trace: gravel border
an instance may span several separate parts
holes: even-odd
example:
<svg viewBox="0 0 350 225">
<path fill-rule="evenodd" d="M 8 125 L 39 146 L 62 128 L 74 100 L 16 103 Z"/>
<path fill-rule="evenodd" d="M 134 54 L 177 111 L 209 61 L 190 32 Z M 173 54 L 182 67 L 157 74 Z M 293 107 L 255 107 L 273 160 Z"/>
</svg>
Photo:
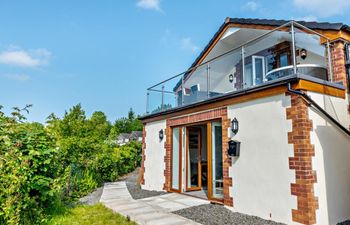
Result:
<svg viewBox="0 0 350 225">
<path fill-rule="evenodd" d="M 101 187 L 94 190 L 94 191 L 86 196 L 83 197 L 79 199 L 79 203 L 85 205 L 93 205 L 99 203 L 103 190 L 103 187 Z"/>
<path fill-rule="evenodd" d="M 139 183 L 139 176 L 140 168 L 137 168 L 125 178 L 127 188 L 133 199 L 141 199 L 156 196 L 166 194 L 166 192 L 160 191 L 150 191 L 141 189 L 141 187 Z"/>
<path fill-rule="evenodd" d="M 173 213 L 181 216 L 195 221 L 204 225 L 283 225 L 285 224 L 275 222 L 270 220 L 265 220 L 261 218 L 231 211 L 222 205 L 212 204 L 203 205 L 192 207 L 180 210 L 173 212 Z"/>
</svg>

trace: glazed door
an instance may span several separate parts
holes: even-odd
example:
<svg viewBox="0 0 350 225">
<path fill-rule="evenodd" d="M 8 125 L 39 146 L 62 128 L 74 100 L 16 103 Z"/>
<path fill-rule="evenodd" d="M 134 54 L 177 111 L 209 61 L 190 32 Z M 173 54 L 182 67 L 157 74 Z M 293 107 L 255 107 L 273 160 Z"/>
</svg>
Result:
<svg viewBox="0 0 350 225">
<path fill-rule="evenodd" d="M 171 190 L 177 192 L 181 192 L 181 188 L 182 178 L 181 180 L 182 172 L 181 174 L 182 168 L 182 137 L 181 132 L 182 134 L 182 128 L 177 127 L 172 129 L 172 144 L 171 165 Z"/>
<path fill-rule="evenodd" d="M 211 182 L 210 181 L 211 188 L 210 197 L 213 199 L 222 199 L 223 197 L 223 160 L 222 153 L 223 155 L 222 148 L 222 127 L 221 122 L 212 122 L 211 125 L 211 152 L 210 156 Z"/>
<path fill-rule="evenodd" d="M 265 79 L 265 57 L 261 56 L 252 56 L 253 75 L 254 86 L 255 85 L 257 85 L 263 83 Z"/>
<path fill-rule="evenodd" d="M 187 166 L 186 164 L 187 171 L 186 176 L 187 180 L 186 185 L 186 191 L 199 190 L 201 190 L 202 183 L 201 180 L 202 179 L 201 174 L 201 129 L 197 128 L 188 128 L 186 134 L 187 132 L 187 139 L 186 137 L 187 143 Z"/>
</svg>

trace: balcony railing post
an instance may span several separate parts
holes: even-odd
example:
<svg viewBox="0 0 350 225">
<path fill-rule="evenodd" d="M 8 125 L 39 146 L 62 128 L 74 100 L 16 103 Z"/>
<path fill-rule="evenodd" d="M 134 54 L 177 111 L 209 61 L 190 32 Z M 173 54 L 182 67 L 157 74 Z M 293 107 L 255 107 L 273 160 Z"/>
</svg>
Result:
<svg viewBox="0 0 350 225">
<path fill-rule="evenodd" d="M 146 114 L 149 114 L 149 95 L 150 95 L 149 91 L 147 91 L 146 102 Z"/>
<path fill-rule="evenodd" d="M 293 71 L 295 75 L 297 73 L 296 56 L 296 52 L 295 37 L 294 21 L 292 21 L 291 26 L 291 31 L 292 45 L 292 49 L 293 65 Z"/>
<path fill-rule="evenodd" d="M 241 80 L 242 88 L 246 87 L 245 86 L 245 52 L 244 47 L 243 45 L 241 49 L 242 65 L 242 82 Z"/>
<path fill-rule="evenodd" d="M 184 82 L 184 76 L 186 75 L 182 75 L 181 82 L 181 106 L 185 105 L 184 104 L 184 98 L 185 94 L 184 91 L 185 93 Z"/>
<path fill-rule="evenodd" d="M 327 40 L 327 52 L 328 64 L 329 74 L 328 72 L 329 76 L 329 81 L 331 81 L 332 83 L 333 79 L 333 69 L 332 64 L 331 53 L 329 40 Z"/>
<path fill-rule="evenodd" d="M 210 65 L 211 64 L 207 63 L 207 98 L 210 98 Z"/>
<path fill-rule="evenodd" d="M 161 95 L 162 93 L 161 98 L 161 110 L 163 110 L 164 106 L 164 85 L 162 85 L 162 91 Z"/>
</svg>

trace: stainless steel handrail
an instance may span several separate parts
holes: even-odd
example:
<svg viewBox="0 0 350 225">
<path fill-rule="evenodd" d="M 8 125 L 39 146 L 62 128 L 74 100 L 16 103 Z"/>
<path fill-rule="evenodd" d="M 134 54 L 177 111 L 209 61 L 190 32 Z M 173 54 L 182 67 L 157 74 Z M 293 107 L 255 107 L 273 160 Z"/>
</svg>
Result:
<svg viewBox="0 0 350 225">
<path fill-rule="evenodd" d="M 323 35 L 304 26 L 297 22 L 293 20 L 286 23 L 267 32 L 242 44 L 237 47 L 235 47 L 226 52 L 215 57 L 198 65 L 192 67 L 185 71 L 171 77 L 154 85 L 150 86 L 152 87 L 147 88 L 147 90 L 152 91 L 154 91 L 153 88 L 158 86 L 166 82 L 182 75 L 184 75 L 210 62 L 212 62 L 218 59 L 243 47 L 261 39 L 266 36 L 285 27 L 287 27 L 293 23 L 296 27 L 300 27 L 319 36 L 324 38 L 328 41 L 330 41 L 330 39 Z"/>
<path fill-rule="evenodd" d="M 289 65 L 287 66 L 286 66 L 274 69 L 265 74 L 265 78 L 266 77 L 271 74 L 276 72 L 288 69 L 293 69 L 293 65 Z M 327 69 L 327 67 L 321 65 L 315 64 L 299 64 L 295 66 L 298 68 L 311 67 L 318 68 L 322 68 Z"/>
</svg>

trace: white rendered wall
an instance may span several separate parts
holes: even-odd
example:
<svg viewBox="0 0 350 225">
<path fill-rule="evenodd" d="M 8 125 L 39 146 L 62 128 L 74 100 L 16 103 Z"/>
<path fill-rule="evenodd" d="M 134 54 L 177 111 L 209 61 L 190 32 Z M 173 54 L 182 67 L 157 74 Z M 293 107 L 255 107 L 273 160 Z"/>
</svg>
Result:
<svg viewBox="0 0 350 225">
<path fill-rule="evenodd" d="M 158 121 L 150 123 L 147 123 L 145 127 L 146 131 L 146 135 L 145 142 L 146 143 L 145 154 L 146 158 L 144 163 L 145 169 L 144 177 L 145 181 L 145 185 L 142 185 L 142 189 L 151 190 L 162 191 L 164 186 L 165 178 L 164 174 L 165 164 L 164 162 L 165 150 L 164 144 L 166 139 L 165 133 L 166 125 L 166 120 L 161 120 L 163 121 Z M 164 137 L 162 141 L 159 140 L 159 132 L 162 128 L 164 132 Z"/>
<path fill-rule="evenodd" d="M 349 128 L 350 124 L 350 115 L 348 112 L 349 98 L 348 94 L 347 94 L 345 99 L 335 97 L 327 95 L 311 92 L 307 92 L 308 95 L 315 101 L 320 105 L 324 108 L 323 109 L 344 126 L 344 127 Z"/>
<path fill-rule="evenodd" d="M 332 124 L 319 113 L 312 108 L 309 108 L 309 116 L 313 124 L 313 130 L 311 133 L 311 142 L 315 148 L 315 156 L 313 159 L 313 169 L 316 170 L 317 176 L 317 182 L 314 186 L 315 190 L 315 194 L 318 198 L 319 202 L 319 209 L 316 211 L 317 215 L 317 224 L 324 225 L 332 225 L 350 219 L 350 165 L 349 161 L 350 157 L 350 138 Z M 329 113 L 330 110 L 330 97 L 314 93 L 308 93 L 322 108 L 326 108 Z M 340 103 L 346 101 L 333 98 L 333 102 L 338 102 L 336 110 L 336 114 L 343 123 L 350 118 L 342 112 L 344 109 Z"/>
<path fill-rule="evenodd" d="M 233 186 L 230 193 L 233 198 L 234 206 L 233 210 L 242 213 L 258 216 L 265 219 L 270 219 L 288 224 L 293 224 L 292 219 L 291 210 L 297 208 L 297 201 L 296 197 L 291 195 L 291 183 L 295 183 L 295 171 L 289 169 L 289 157 L 293 155 L 293 146 L 288 143 L 288 132 L 291 131 L 291 120 L 286 120 L 286 108 L 290 107 L 290 98 L 283 94 L 233 105 L 228 107 L 228 116 L 230 119 L 237 118 L 239 122 L 239 130 L 237 134 L 233 139 L 241 142 L 241 149 L 239 158 L 234 158 L 230 172 L 233 182 Z"/>
</svg>

